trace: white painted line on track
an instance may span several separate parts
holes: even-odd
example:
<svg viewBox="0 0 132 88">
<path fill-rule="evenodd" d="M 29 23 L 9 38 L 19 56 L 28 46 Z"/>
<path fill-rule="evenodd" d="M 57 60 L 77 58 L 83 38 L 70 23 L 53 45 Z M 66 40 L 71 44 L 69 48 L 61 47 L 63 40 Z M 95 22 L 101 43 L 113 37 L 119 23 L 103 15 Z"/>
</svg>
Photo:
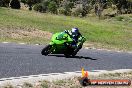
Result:
<svg viewBox="0 0 132 88">
<path fill-rule="evenodd" d="M 96 48 L 84 47 L 84 49 L 94 50 L 101 51 L 113 52 L 124 53 L 130 53 L 131 55 L 132 51 L 124 51 L 120 50 L 122 51 L 117 50 L 113 50 L 105 49 L 96 49 Z"/>
<path fill-rule="evenodd" d="M 105 49 L 96 49 L 101 51 Z"/>
<path fill-rule="evenodd" d="M 39 44 L 34 44 L 37 45 L 41 45 Z"/>
<path fill-rule="evenodd" d="M 131 54 L 132 52 L 127 52 Z"/>
<path fill-rule="evenodd" d="M 25 44 L 27 43 L 25 43 L 18 43 L 22 45 Z"/>
<path fill-rule="evenodd" d="M 5 43 L 5 44 L 10 42 L 3 42 L 1 43 Z"/>
</svg>

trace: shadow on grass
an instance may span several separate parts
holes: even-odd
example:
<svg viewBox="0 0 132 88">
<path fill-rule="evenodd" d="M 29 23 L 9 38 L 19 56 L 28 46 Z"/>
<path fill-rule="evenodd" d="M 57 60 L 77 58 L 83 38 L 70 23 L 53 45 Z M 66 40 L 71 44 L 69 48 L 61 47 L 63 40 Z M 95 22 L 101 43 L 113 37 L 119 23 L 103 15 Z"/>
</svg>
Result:
<svg viewBox="0 0 132 88">
<path fill-rule="evenodd" d="M 80 59 L 87 59 L 94 60 L 98 60 L 90 57 L 80 56 L 73 56 L 75 57 L 72 56 L 70 57 L 69 57 L 67 58 L 73 58 Z M 66 57 L 64 56 L 66 55 L 59 55 L 61 54 L 57 55 L 53 54 L 54 55 L 47 55 L 49 56 L 53 56 L 60 57 L 64 57 L 66 58 L 68 57 Z"/>
</svg>

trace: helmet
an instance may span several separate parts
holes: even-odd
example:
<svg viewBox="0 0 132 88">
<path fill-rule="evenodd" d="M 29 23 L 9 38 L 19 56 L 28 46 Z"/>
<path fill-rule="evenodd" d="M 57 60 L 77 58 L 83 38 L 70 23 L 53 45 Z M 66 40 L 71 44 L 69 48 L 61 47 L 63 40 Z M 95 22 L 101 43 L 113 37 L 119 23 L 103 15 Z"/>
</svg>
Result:
<svg viewBox="0 0 132 88">
<path fill-rule="evenodd" d="M 77 36 L 79 32 L 79 29 L 77 28 L 72 28 L 72 30 L 71 31 L 73 36 Z"/>
</svg>

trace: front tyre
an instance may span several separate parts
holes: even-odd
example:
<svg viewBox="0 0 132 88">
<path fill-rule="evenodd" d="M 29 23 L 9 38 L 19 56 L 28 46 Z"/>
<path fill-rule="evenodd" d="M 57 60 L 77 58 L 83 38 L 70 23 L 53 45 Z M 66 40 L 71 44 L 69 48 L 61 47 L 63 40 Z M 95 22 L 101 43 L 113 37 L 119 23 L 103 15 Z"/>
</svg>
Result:
<svg viewBox="0 0 132 88">
<path fill-rule="evenodd" d="M 72 57 L 71 56 L 71 54 L 65 53 L 64 54 L 66 58 Z"/>
<path fill-rule="evenodd" d="M 51 45 L 47 45 L 42 49 L 41 54 L 47 56 L 50 52 L 50 50 L 52 46 Z"/>
<path fill-rule="evenodd" d="M 76 56 L 76 55 L 78 52 L 82 47 L 82 45 L 79 45 L 74 51 L 72 54 L 73 57 Z"/>
<path fill-rule="evenodd" d="M 75 50 L 72 54 L 73 57 L 76 56 L 77 52 L 80 50 L 76 49 Z"/>
</svg>

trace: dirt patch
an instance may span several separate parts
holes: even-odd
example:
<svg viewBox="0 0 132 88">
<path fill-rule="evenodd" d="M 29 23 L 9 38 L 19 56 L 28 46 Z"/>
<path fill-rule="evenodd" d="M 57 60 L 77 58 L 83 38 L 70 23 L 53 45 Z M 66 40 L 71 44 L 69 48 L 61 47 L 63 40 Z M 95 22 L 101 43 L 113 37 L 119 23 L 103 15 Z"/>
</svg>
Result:
<svg viewBox="0 0 132 88">
<path fill-rule="evenodd" d="M 27 30 L 23 29 L 25 30 L 18 28 L 20 29 L 7 29 L 9 30 L 5 29 L 0 29 L 0 35 L 1 37 L 5 37 L 15 39 L 31 38 L 40 38 L 51 39 L 52 33 L 45 31 L 44 31 L 37 29 L 25 29 Z"/>
<path fill-rule="evenodd" d="M 12 38 L 27 38 L 25 37 L 30 38 L 34 37 L 43 38 L 50 39 L 52 35 L 52 34 L 46 31 L 36 30 L 38 29 L 31 31 L 30 31 L 16 30 L 18 31 L 13 32 L 10 34 Z"/>
</svg>

